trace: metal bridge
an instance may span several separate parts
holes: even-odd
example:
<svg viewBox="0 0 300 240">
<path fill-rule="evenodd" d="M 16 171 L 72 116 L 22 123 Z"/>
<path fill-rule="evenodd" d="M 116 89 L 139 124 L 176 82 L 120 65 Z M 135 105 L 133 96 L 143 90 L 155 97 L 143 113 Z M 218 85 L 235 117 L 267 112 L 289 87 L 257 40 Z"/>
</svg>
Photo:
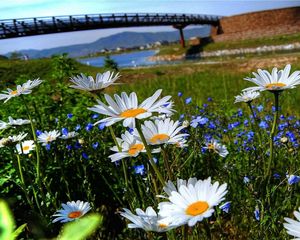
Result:
<svg viewBox="0 0 300 240">
<path fill-rule="evenodd" d="M 178 14 L 92 14 L 90 15 L 82 15 L 64 16 L 50 17 L 28 18 L 14 19 L 0 20 L 0 39 L 14 38 L 28 36 L 76 31 L 101 29 L 108 28 L 133 27 L 142 26 L 156 26 L 171 25 L 180 31 L 182 45 L 184 41 L 182 29 L 188 25 L 211 25 L 217 27 L 219 31 L 217 32 L 221 33 L 220 19 L 218 16 L 200 15 Z"/>
</svg>

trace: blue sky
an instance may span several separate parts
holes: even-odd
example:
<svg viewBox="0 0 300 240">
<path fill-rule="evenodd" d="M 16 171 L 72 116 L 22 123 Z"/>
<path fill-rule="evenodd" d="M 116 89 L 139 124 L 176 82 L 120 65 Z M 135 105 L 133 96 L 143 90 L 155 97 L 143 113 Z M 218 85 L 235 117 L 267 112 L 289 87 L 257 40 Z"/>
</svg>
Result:
<svg viewBox="0 0 300 240">
<path fill-rule="evenodd" d="M 180 0 L 182 1 L 174 0 L 107 0 L 21 0 L 2 0 L 0 6 L 0 18 L 4 19 L 65 15 L 102 13 L 179 13 L 202 14 L 217 15 L 228 16 L 247 12 L 294 6 L 300 6 L 300 0 L 287 1 L 271 0 L 267 1 L 257 0 L 250 1 L 242 0 L 239 1 L 235 0 Z M 149 31 L 173 31 L 172 27 L 156 27 L 146 28 L 111 29 L 88 31 L 59 34 L 44 35 L 32 37 L 28 37 L 4 40 L 0 40 L 0 54 L 15 50 L 26 49 L 41 49 L 67 45 L 91 42 L 103 37 L 122 31 L 138 31 L 142 32 Z"/>
</svg>

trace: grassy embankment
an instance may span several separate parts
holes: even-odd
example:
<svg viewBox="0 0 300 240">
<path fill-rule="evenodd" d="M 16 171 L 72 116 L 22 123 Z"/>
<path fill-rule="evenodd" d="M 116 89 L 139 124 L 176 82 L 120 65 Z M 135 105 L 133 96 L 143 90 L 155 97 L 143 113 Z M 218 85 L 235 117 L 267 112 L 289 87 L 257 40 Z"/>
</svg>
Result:
<svg viewBox="0 0 300 240">
<path fill-rule="evenodd" d="M 286 35 L 282 35 L 270 37 L 266 37 L 255 39 L 251 39 L 236 41 L 226 41 L 222 42 L 210 43 L 202 47 L 201 51 L 214 51 L 226 49 L 252 48 L 268 45 L 280 45 L 292 43 L 299 42 L 300 36 L 299 32 L 296 34 Z M 184 54 L 189 47 L 186 49 L 181 48 L 180 44 L 171 44 L 173 45 L 166 46 L 162 46 L 158 55 L 168 55 L 172 54 L 179 55 Z M 188 41 L 186 41 L 186 45 L 188 46 Z"/>
</svg>

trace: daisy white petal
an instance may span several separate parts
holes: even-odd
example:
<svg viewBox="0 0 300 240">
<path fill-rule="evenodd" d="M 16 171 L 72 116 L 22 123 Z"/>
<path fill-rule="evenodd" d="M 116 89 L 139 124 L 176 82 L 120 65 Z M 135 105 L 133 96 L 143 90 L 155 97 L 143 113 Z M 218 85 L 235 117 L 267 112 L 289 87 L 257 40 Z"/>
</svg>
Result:
<svg viewBox="0 0 300 240">
<path fill-rule="evenodd" d="M 167 114 L 172 112 L 172 110 L 167 108 L 163 108 L 163 105 L 166 104 L 171 97 L 169 96 L 163 97 L 162 99 L 158 100 L 162 90 L 158 90 L 153 95 L 142 102 L 142 104 L 138 105 L 137 95 L 133 91 L 129 96 L 124 92 L 121 93 L 121 96 L 115 94 L 113 99 L 109 96 L 105 94 L 104 96 L 106 100 L 109 105 L 108 106 L 98 100 L 98 105 L 93 106 L 95 107 L 87 108 L 90 110 L 108 116 L 108 117 L 97 122 L 95 124 L 106 122 L 106 126 L 109 126 L 119 121 L 123 121 L 123 126 L 132 128 L 135 127 L 135 119 L 144 119 L 150 117 L 154 113 L 160 113 L 162 112 Z"/>
<path fill-rule="evenodd" d="M 107 71 L 102 74 L 98 73 L 97 73 L 95 81 L 92 76 L 88 76 L 88 77 L 83 74 L 73 77 L 72 77 L 70 81 L 76 85 L 71 85 L 70 87 L 81 90 L 88 91 L 95 91 L 103 89 L 113 84 L 120 77 L 118 72 L 114 77 L 114 72 Z"/>
<path fill-rule="evenodd" d="M 296 86 L 300 84 L 300 71 L 296 71 L 289 76 L 291 68 L 291 64 L 287 64 L 284 69 L 278 71 L 277 68 L 273 68 L 271 75 L 268 71 L 264 70 L 258 69 L 258 73 L 253 73 L 254 77 L 255 78 L 245 78 L 245 80 L 252 82 L 259 86 L 256 87 L 250 87 L 243 90 L 244 91 L 252 90 L 255 91 L 263 91 L 267 90 L 272 92 L 275 91 L 282 91 L 282 90 L 295 88 Z"/>
<path fill-rule="evenodd" d="M 77 201 L 67 202 L 67 204 L 62 204 L 62 209 L 58 210 L 52 217 L 57 217 L 52 220 L 53 223 L 60 221 L 61 222 L 68 222 L 73 221 L 80 218 L 86 214 L 91 208 L 89 203 L 88 202 L 78 201 L 80 200 Z"/>
<path fill-rule="evenodd" d="M 163 218 L 161 219 L 166 219 L 172 224 L 186 224 L 186 223 L 190 226 L 194 226 L 197 222 L 209 217 L 213 214 L 214 210 L 213 207 L 219 204 L 222 200 L 227 191 L 226 186 L 224 189 L 224 184 L 218 189 L 219 183 L 217 182 L 212 185 L 209 177 L 208 179 L 204 180 L 199 180 L 195 182 L 195 178 L 190 180 L 187 183 L 183 181 L 179 182 L 177 189 L 174 185 L 168 184 L 170 185 L 164 189 L 168 191 L 166 191 L 169 196 L 168 198 L 170 202 L 161 202 L 158 207 L 160 210 L 158 214 Z M 172 190 L 171 192 L 168 190 Z"/>
<path fill-rule="evenodd" d="M 33 150 L 35 147 L 34 141 L 30 140 L 26 140 L 28 141 L 25 141 L 21 143 L 16 145 L 16 148 L 19 154 L 29 154 L 29 152 Z"/>
<path fill-rule="evenodd" d="M 235 97 L 235 102 L 233 103 L 243 102 L 247 103 L 252 101 L 260 96 L 260 93 L 256 91 L 243 91 L 240 95 L 236 96 Z"/>
<path fill-rule="evenodd" d="M 284 218 L 286 222 L 285 224 L 284 222 L 284 226 L 287 231 L 288 234 L 296 238 L 296 239 L 300 239 L 300 212 L 297 211 L 294 211 L 294 215 L 297 219 L 298 220 L 294 220 L 290 218 Z M 300 211 L 300 207 L 299 210 Z"/>
<path fill-rule="evenodd" d="M 209 149 L 207 150 L 212 151 L 218 154 L 222 157 L 226 157 L 229 153 L 225 145 L 222 145 L 215 140 L 211 140 L 211 142 L 206 143 L 206 147 L 205 145 L 204 149 Z"/>
<path fill-rule="evenodd" d="M 40 144 L 41 142 L 43 146 L 45 146 L 51 142 L 55 141 L 57 138 L 58 137 L 60 136 L 60 132 L 58 130 L 55 130 L 51 131 L 46 131 L 42 133 L 38 136 L 38 141 Z"/>
</svg>

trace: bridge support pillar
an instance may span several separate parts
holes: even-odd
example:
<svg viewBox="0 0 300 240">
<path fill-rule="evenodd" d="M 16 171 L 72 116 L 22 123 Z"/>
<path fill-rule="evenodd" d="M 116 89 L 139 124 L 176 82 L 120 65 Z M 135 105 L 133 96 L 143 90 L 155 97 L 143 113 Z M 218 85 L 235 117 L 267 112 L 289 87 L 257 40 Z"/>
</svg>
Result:
<svg viewBox="0 0 300 240">
<path fill-rule="evenodd" d="M 184 37 L 183 30 L 187 25 L 181 24 L 176 24 L 178 25 L 173 25 L 174 28 L 179 30 L 180 36 L 180 43 L 183 48 L 185 48 L 185 41 Z"/>
</svg>

